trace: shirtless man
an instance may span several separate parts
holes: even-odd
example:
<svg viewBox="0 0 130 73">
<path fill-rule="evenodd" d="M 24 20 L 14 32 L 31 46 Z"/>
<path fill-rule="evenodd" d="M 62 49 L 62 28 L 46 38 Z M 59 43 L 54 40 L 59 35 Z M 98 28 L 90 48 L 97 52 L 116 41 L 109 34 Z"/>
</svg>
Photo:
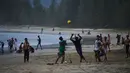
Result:
<svg viewBox="0 0 130 73">
<path fill-rule="evenodd" d="M 29 62 L 29 52 L 30 46 L 27 38 L 25 38 L 25 41 L 23 45 L 24 55 L 24 62 L 27 62 L 25 61 Z"/>
<path fill-rule="evenodd" d="M 108 44 L 107 37 L 105 35 L 104 40 L 102 46 L 102 52 L 104 56 L 104 60 L 107 61 L 107 56 Z"/>
<path fill-rule="evenodd" d="M 124 43 L 126 50 L 126 58 L 128 58 L 130 54 L 129 51 L 130 44 L 129 46 L 130 42 L 129 36 L 126 36 L 125 45 Z"/>
</svg>

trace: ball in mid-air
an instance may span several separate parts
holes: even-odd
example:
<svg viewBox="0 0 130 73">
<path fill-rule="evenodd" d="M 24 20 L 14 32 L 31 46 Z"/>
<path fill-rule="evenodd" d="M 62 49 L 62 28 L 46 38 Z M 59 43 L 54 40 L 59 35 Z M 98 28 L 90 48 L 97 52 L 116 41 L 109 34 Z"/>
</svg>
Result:
<svg viewBox="0 0 130 73">
<path fill-rule="evenodd" d="M 67 23 L 70 24 L 71 24 L 71 20 L 68 20 Z"/>
</svg>

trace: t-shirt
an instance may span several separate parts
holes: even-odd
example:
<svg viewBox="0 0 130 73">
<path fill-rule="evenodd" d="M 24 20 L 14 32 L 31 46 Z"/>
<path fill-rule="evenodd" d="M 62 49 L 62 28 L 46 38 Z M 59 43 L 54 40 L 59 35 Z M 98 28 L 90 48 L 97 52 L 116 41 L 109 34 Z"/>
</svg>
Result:
<svg viewBox="0 0 130 73">
<path fill-rule="evenodd" d="M 59 49 L 59 53 L 62 54 L 64 53 L 65 49 L 66 41 L 62 40 L 64 41 L 60 41 L 59 44 L 60 45 Z"/>
<path fill-rule="evenodd" d="M 38 38 L 38 42 L 40 45 L 41 41 L 41 38 Z"/>
<path fill-rule="evenodd" d="M 101 45 L 101 41 L 97 40 L 95 40 L 94 50 L 99 50 L 99 49 Z"/>
<path fill-rule="evenodd" d="M 76 48 L 77 50 L 77 48 L 81 48 L 81 41 L 80 43 L 81 39 L 77 39 L 79 40 L 71 40 L 74 44 Z"/>
</svg>

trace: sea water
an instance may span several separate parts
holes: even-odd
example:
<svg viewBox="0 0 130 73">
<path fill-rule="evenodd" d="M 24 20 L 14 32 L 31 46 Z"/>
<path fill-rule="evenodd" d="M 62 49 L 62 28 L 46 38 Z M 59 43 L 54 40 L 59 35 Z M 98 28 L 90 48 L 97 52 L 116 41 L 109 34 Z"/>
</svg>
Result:
<svg viewBox="0 0 130 73">
<path fill-rule="evenodd" d="M 41 38 L 41 44 L 43 45 L 47 45 L 58 44 L 59 42 L 59 37 L 62 36 L 65 40 L 69 38 L 70 36 L 66 34 L 60 34 L 62 35 L 54 34 L 44 34 L 30 33 L 20 33 L 6 32 L 0 32 L 0 41 L 3 41 L 5 43 L 5 47 L 9 46 L 8 45 L 7 40 L 12 38 L 16 38 L 17 40 L 18 47 L 22 41 L 23 42 L 24 42 L 24 38 L 28 38 L 28 40 L 30 44 L 31 45 L 36 46 L 38 42 L 38 36 L 37 38 L 38 34 Z M 71 41 L 66 41 L 69 42 Z"/>
</svg>

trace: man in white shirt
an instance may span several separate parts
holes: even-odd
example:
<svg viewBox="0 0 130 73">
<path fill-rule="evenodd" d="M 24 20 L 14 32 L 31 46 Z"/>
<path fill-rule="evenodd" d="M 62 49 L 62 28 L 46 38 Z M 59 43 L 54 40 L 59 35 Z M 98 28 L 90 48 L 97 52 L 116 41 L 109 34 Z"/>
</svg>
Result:
<svg viewBox="0 0 130 73">
<path fill-rule="evenodd" d="M 95 41 L 95 42 L 94 48 L 96 63 L 98 59 L 99 63 L 100 61 L 101 63 L 100 54 L 101 43 L 100 38 L 98 34 L 97 37 Z"/>
</svg>

